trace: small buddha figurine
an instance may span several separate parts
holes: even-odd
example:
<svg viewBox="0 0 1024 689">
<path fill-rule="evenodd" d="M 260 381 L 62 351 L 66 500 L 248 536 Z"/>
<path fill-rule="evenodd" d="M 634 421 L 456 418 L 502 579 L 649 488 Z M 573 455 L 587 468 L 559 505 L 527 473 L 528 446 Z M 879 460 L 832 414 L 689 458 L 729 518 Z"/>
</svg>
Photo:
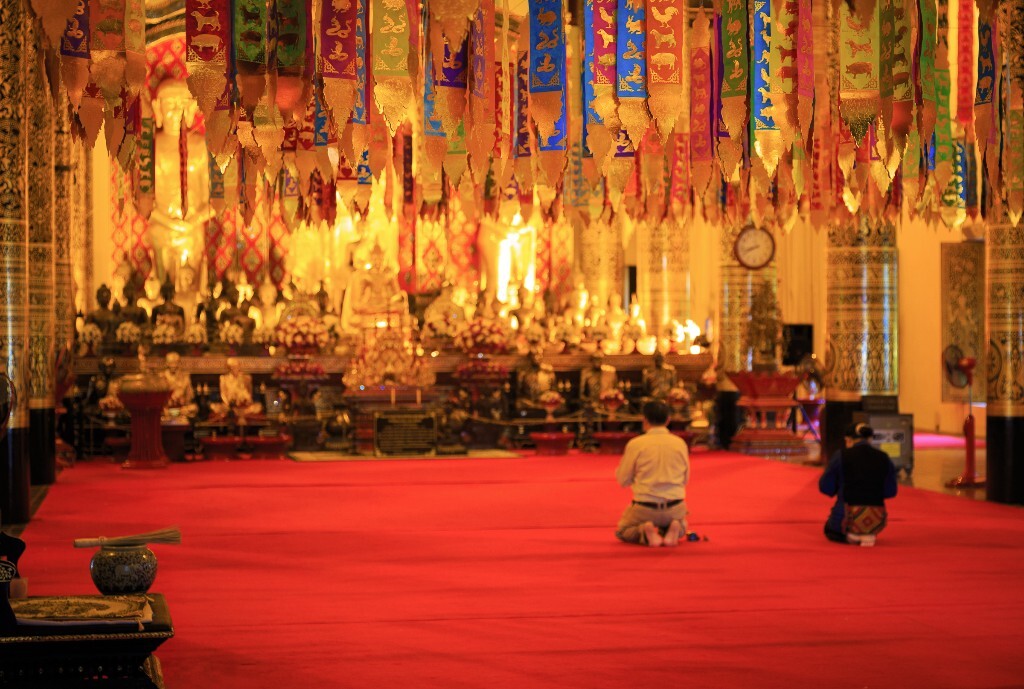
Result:
<svg viewBox="0 0 1024 689">
<path fill-rule="evenodd" d="M 198 286 L 198 278 L 197 271 L 187 260 L 177 272 L 177 284 L 174 297 L 174 303 L 181 307 L 185 315 L 185 323 L 186 327 L 195 323 L 198 317 L 200 302 L 200 296 Z"/>
<path fill-rule="evenodd" d="M 161 293 L 162 303 L 153 308 L 151 319 L 154 325 L 163 323 L 173 326 L 179 335 L 183 335 L 185 328 L 185 313 L 183 308 L 174 302 L 175 290 L 173 283 L 168 278 L 161 286 Z"/>
<path fill-rule="evenodd" d="M 251 375 L 241 372 L 238 360 L 234 357 L 229 357 L 226 362 L 228 371 L 219 377 L 219 390 L 221 403 L 211 403 L 211 409 L 217 417 L 224 418 L 233 412 L 236 416 L 243 417 L 258 414 L 262 411 L 262 405 L 253 401 Z"/>
<path fill-rule="evenodd" d="M 130 322 L 140 326 L 144 325 L 149 321 L 149 317 L 145 309 L 138 304 L 138 293 L 134 280 L 128 280 L 123 287 L 123 291 L 125 300 L 125 304 L 122 308 L 120 314 L 122 322 Z"/>
<path fill-rule="evenodd" d="M 112 296 L 111 291 L 106 284 L 101 284 L 96 292 L 97 308 L 87 315 L 86 322 L 94 324 L 99 328 L 103 336 L 103 342 L 114 342 L 117 329 L 121 322 L 121 318 L 110 309 L 110 304 Z"/>
<path fill-rule="evenodd" d="M 400 286 L 393 270 L 384 264 L 384 252 L 379 244 L 375 244 L 371 251 L 369 263 L 362 269 L 353 273 L 346 291 L 341 317 L 341 324 L 344 329 L 352 331 L 374 327 L 382 321 L 388 323 L 394 318 L 398 319 L 404 314 L 409 313 L 407 294 Z"/>
<path fill-rule="evenodd" d="M 585 324 L 587 309 L 590 300 L 588 291 L 582 279 L 578 279 L 568 298 L 568 303 L 564 313 L 567 320 L 571 320 L 577 328 L 582 328 Z"/>
<path fill-rule="evenodd" d="M 623 329 L 629 318 L 622 306 L 620 296 L 613 294 L 609 296 L 605 319 L 610 332 L 609 337 L 616 341 L 620 341 L 622 336 Z"/>
<path fill-rule="evenodd" d="M 171 395 L 165 406 L 165 414 L 172 416 L 183 416 L 189 418 L 196 416 L 198 409 L 196 402 L 190 374 L 180 369 L 180 355 L 172 351 L 165 356 L 165 370 L 161 373 L 171 389 Z"/>
<path fill-rule="evenodd" d="M 676 368 L 664 361 L 664 356 L 660 351 L 656 351 L 653 356 L 653 364 L 642 371 L 642 380 L 644 388 L 644 394 L 649 398 L 662 401 L 666 399 L 670 390 L 677 385 Z"/>
<path fill-rule="evenodd" d="M 85 396 L 84 406 L 86 413 L 96 413 L 99 409 L 99 402 L 109 394 L 114 372 L 116 367 L 115 360 L 111 357 L 105 357 L 98 363 L 98 372 L 90 378 Z"/>
<path fill-rule="evenodd" d="M 614 367 L 604 363 L 605 357 L 600 349 L 591 354 L 589 366 L 581 370 L 580 385 L 580 399 L 585 406 L 591 409 L 596 409 L 601 405 L 600 396 L 602 392 L 617 388 L 617 374 Z"/>
<path fill-rule="evenodd" d="M 151 317 L 152 311 L 160 302 L 160 291 L 161 283 L 156 274 L 155 269 L 151 269 L 143 284 L 142 294 L 139 299 L 139 305 L 146 310 L 147 314 Z M 155 263 L 155 259 L 150 250 L 151 260 Z"/>
<path fill-rule="evenodd" d="M 262 326 L 269 329 L 274 328 L 277 324 L 278 319 L 277 308 L 278 292 L 277 288 L 271 280 L 269 274 L 265 274 L 263 280 L 259 286 L 257 291 L 258 301 L 258 307 L 262 316 Z M 253 304 L 257 304 L 255 300 Z"/>
<path fill-rule="evenodd" d="M 554 389 L 555 381 L 555 374 L 552 366 L 542 361 L 542 356 L 538 349 L 530 352 L 525 363 L 517 370 L 517 406 L 522 409 L 527 408 L 540 408 L 540 397 L 542 393 Z"/>
<path fill-rule="evenodd" d="M 451 337 L 454 333 L 456 328 L 465 321 L 465 310 L 453 300 L 453 285 L 446 281 L 442 286 L 441 293 L 424 309 L 424 331 L 436 336 Z"/>
<path fill-rule="evenodd" d="M 247 302 L 244 306 L 239 303 L 239 295 L 235 286 L 229 283 L 223 295 L 225 302 L 225 306 L 220 312 L 217 323 L 231 322 L 235 323 L 242 327 L 244 335 L 244 340 L 247 342 L 251 341 L 251 335 L 255 327 L 255 321 L 248 315 L 249 305 Z"/>
</svg>

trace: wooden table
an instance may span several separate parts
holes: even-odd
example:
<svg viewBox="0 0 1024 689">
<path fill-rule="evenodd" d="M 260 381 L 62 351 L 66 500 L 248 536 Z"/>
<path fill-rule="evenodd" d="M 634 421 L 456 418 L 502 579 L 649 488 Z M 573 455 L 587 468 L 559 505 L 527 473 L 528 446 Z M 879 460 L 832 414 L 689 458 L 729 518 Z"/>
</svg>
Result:
<svg viewBox="0 0 1024 689">
<path fill-rule="evenodd" d="M 0 686 L 20 689 L 28 687 L 50 689 L 99 686 L 126 688 L 164 688 L 159 660 L 152 654 L 165 641 L 173 637 L 174 632 L 166 601 L 161 594 L 148 594 L 154 618 L 140 628 L 130 624 L 63 624 L 51 626 L 20 626 L 13 632 L 0 637 Z"/>
</svg>

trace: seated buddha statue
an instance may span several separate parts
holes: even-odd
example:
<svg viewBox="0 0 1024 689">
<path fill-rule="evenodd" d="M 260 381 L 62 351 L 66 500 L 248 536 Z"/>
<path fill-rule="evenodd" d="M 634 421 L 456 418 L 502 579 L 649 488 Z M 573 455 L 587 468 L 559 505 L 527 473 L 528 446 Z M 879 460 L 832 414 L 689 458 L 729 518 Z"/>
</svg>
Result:
<svg viewBox="0 0 1024 689">
<path fill-rule="evenodd" d="M 376 327 L 380 322 L 389 323 L 401 320 L 401 316 L 409 313 L 408 297 L 405 291 L 401 289 L 394 271 L 385 264 L 383 249 L 377 243 L 371 251 L 368 264 L 364 268 L 353 273 L 345 293 L 341 317 L 341 325 L 344 330 L 353 331 Z"/>
<path fill-rule="evenodd" d="M 255 327 L 255 320 L 248 315 L 249 303 L 239 304 L 239 294 L 233 284 L 229 282 L 223 295 L 225 303 L 218 316 L 218 324 L 226 322 L 232 322 L 242 327 L 245 342 L 251 341 L 251 335 Z"/>
<path fill-rule="evenodd" d="M 262 405 L 253 400 L 251 375 L 242 372 L 238 360 L 234 357 L 229 357 L 226 362 L 228 371 L 219 377 L 219 391 L 221 402 L 209 405 L 216 418 L 225 418 L 233 414 L 237 417 L 244 417 L 259 414 L 262 410 Z"/>
<path fill-rule="evenodd" d="M 648 398 L 662 401 L 666 399 L 670 390 L 677 385 L 676 368 L 664 361 L 664 356 L 660 351 L 656 351 L 653 356 L 653 363 L 642 371 L 642 379 L 644 394 Z"/>
<path fill-rule="evenodd" d="M 177 272 L 177 283 L 174 296 L 174 303 L 182 308 L 185 316 L 185 323 L 186 327 L 195 323 L 198 317 L 200 300 L 198 273 L 191 263 L 186 261 Z"/>
<path fill-rule="evenodd" d="M 598 409 L 601 405 L 600 396 L 604 391 L 615 389 L 617 385 L 617 375 L 614 367 L 604 363 L 605 357 L 600 349 L 591 354 L 589 366 L 581 370 L 580 387 L 580 400 L 588 409 Z"/>
<path fill-rule="evenodd" d="M 121 310 L 120 315 L 122 322 L 130 322 L 140 326 L 144 325 L 149 321 L 149 317 L 145 309 L 138 304 L 138 293 L 134 280 L 128 280 L 123 287 L 123 291 L 125 303 Z"/>
<path fill-rule="evenodd" d="M 111 357 L 105 357 L 98 363 L 98 372 L 90 378 L 86 391 L 83 407 L 87 414 L 97 414 L 99 410 L 99 402 L 109 394 L 114 372 L 116 367 L 115 360 Z"/>
<path fill-rule="evenodd" d="M 165 280 L 161 287 L 161 294 L 162 302 L 152 309 L 151 320 L 154 325 L 163 323 L 174 327 L 179 335 L 184 334 L 186 320 L 184 309 L 174 301 L 175 291 L 173 283 L 169 280 Z"/>
<path fill-rule="evenodd" d="M 258 302 L 254 300 L 254 304 L 260 310 L 262 318 L 262 327 L 271 329 L 276 326 L 278 319 L 277 307 L 278 295 L 278 290 L 267 273 L 264 277 L 257 290 Z"/>
<path fill-rule="evenodd" d="M 423 328 L 424 332 L 433 336 L 448 337 L 453 335 L 457 326 L 464 322 L 466 317 L 464 308 L 456 303 L 453 298 L 453 284 L 446 282 L 442 286 L 441 293 L 424 309 Z"/>
<path fill-rule="evenodd" d="M 196 416 L 198 409 L 195 399 L 195 395 L 190 375 L 187 371 L 183 371 L 180 366 L 180 355 L 174 352 L 166 354 L 165 363 L 165 368 L 162 374 L 171 390 L 171 395 L 165 406 L 165 415 L 173 417 L 182 416 L 189 418 Z"/>
<path fill-rule="evenodd" d="M 539 351 L 535 350 L 530 352 L 525 362 L 517 371 L 516 379 L 517 385 L 517 407 L 521 409 L 541 408 L 540 398 L 543 393 L 554 389 L 556 376 L 552 366 L 542 361 L 542 356 Z"/>
<path fill-rule="evenodd" d="M 86 322 L 96 325 L 100 330 L 104 341 L 109 343 L 114 341 L 118 325 L 122 322 L 120 316 L 109 309 L 112 296 L 111 291 L 106 284 L 101 284 L 96 292 L 97 307 L 86 316 Z"/>
</svg>

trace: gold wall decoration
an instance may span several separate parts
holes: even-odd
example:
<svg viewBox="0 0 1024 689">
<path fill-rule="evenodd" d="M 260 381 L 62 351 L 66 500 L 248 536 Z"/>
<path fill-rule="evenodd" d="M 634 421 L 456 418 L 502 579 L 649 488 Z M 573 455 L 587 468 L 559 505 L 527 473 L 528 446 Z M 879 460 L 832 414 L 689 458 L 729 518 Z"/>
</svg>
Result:
<svg viewBox="0 0 1024 689">
<path fill-rule="evenodd" d="M 985 350 L 985 243 L 976 241 L 941 243 L 941 271 L 942 351 L 952 344 L 958 346 L 965 356 L 975 358 L 977 362 L 971 395 L 977 402 L 986 398 L 986 381 L 984 360 Z M 942 402 L 967 402 L 969 390 L 951 386 L 947 378 L 943 375 Z"/>
<path fill-rule="evenodd" d="M 74 188 L 75 143 L 72 136 L 70 119 L 67 108 L 57 108 L 54 114 L 54 191 L 53 199 L 54 219 L 53 231 L 54 281 L 54 346 L 58 352 L 69 349 L 73 345 L 75 312 L 71 248 L 72 208 Z"/>
<path fill-rule="evenodd" d="M 24 52 L 24 28 L 26 13 L 22 2 L 0 2 L 0 273 L 6 277 L 0 284 L 0 357 L 17 390 L 19 402 L 12 412 L 9 428 L 13 430 L 28 428 L 27 355 L 28 351 L 27 252 L 27 190 L 26 63 Z"/>
<path fill-rule="evenodd" d="M 858 401 L 862 395 L 898 395 L 898 270 L 895 226 L 889 221 L 872 219 L 864 215 L 854 222 L 830 226 L 829 233 L 827 284 L 827 321 L 826 368 L 830 369 L 827 398 L 838 401 Z"/>
<path fill-rule="evenodd" d="M 26 51 L 29 55 L 26 88 L 28 115 L 28 253 L 29 393 L 30 409 L 54 409 L 52 364 L 53 358 L 54 317 L 53 195 L 54 189 L 54 151 L 52 109 L 49 99 L 46 75 L 39 70 L 39 61 L 35 58 L 38 39 L 36 22 L 30 21 L 25 24 Z"/>
<path fill-rule="evenodd" d="M 988 328 L 990 337 L 987 358 L 988 383 L 987 400 L 987 412 L 989 416 L 1024 417 L 1024 310 L 1024 224 L 1015 228 L 1008 224 L 990 225 L 987 236 L 988 252 L 988 269 L 987 274 L 989 307 Z"/>
</svg>

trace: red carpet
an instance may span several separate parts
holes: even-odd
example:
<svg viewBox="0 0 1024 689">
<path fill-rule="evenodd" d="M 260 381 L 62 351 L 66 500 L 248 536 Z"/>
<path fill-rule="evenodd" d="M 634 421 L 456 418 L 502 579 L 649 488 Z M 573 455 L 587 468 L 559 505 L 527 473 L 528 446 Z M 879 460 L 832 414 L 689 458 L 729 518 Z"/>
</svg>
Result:
<svg viewBox="0 0 1024 689">
<path fill-rule="evenodd" d="M 829 544 L 820 533 L 830 502 L 816 492 L 817 469 L 722 453 L 697 453 L 692 460 L 691 527 L 711 539 L 673 549 L 649 549 L 617 543 L 611 531 L 629 495 L 612 480 L 615 457 L 581 455 L 511 459 L 318 463 L 250 462 L 175 465 L 163 472 L 129 472 L 106 463 L 84 463 L 63 472 L 28 529 L 23 569 L 34 595 L 93 592 L 87 565 L 92 552 L 70 547 L 76 536 L 121 535 L 179 523 L 184 533 L 182 546 L 154 546 L 161 564 L 154 590 L 166 594 L 178 634 L 159 651 L 169 689 L 344 687 L 472 688 L 734 687 L 939 688 L 1024 686 L 1024 547 L 1024 511 L 907 488 L 891 504 L 891 522 L 874 549 Z"/>
</svg>

